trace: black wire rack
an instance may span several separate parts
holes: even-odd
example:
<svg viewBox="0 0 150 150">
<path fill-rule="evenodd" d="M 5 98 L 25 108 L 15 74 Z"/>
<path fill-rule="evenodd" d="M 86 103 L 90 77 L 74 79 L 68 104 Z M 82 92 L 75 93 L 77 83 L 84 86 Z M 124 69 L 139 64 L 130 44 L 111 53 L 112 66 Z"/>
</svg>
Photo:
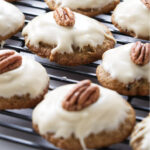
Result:
<svg viewBox="0 0 150 150">
<path fill-rule="evenodd" d="M 0 111 L 0 140 L 5 141 L 16 144 L 21 146 L 25 146 L 29 150 L 33 148 L 43 150 L 56 150 L 57 148 L 47 142 L 34 132 L 32 128 L 32 124 L 31 119 L 32 109 L 25 109 L 23 110 L 10 110 Z M 12 38 L 6 41 L 4 48 L 13 49 L 17 51 L 23 55 L 27 55 L 41 63 L 46 69 L 48 73 L 51 80 L 49 90 L 52 90 L 61 85 L 78 82 L 78 81 L 86 78 L 91 79 L 94 83 L 98 83 L 96 77 L 95 73 L 97 65 L 101 63 L 101 60 L 87 65 L 75 67 L 64 67 L 48 61 L 47 59 L 43 59 L 33 54 L 29 51 L 25 45 L 24 40 L 20 32 L 12 37 Z M 26 16 L 25 25 L 36 16 L 50 11 L 45 3 L 41 0 L 21 0 L 12 4 L 16 5 Z M 150 111 L 149 102 L 149 96 L 142 97 L 138 96 L 136 97 L 132 97 L 124 96 L 127 101 L 133 106 L 136 112 L 136 118 L 137 122 L 141 121 L 145 116 L 147 116 Z M 100 15 L 95 17 L 95 19 L 102 22 L 109 27 L 117 41 L 116 47 L 117 46 L 137 41 L 139 39 L 136 39 L 121 33 L 112 25 L 111 20 L 111 13 L 107 14 Z M 103 150 L 130 150 L 129 143 L 129 138 L 123 142 L 112 146 L 107 148 L 103 148 Z M 148 42 L 150 41 L 140 40 L 143 42 Z"/>
</svg>

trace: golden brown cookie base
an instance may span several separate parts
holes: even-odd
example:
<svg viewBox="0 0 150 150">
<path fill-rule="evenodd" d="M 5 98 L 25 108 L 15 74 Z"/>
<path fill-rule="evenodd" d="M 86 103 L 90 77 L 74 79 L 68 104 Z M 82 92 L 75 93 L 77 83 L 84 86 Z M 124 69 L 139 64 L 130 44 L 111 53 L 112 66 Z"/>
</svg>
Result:
<svg viewBox="0 0 150 150">
<path fill-rule="evenodd" d="M 25 45 L 34 53 L 42 57 L 47 58 L 51 61 L 62 65 L 71 66 L 75 66 L 79 65 L 88 64 L 102 58 L 102 54 L 106 51 L 114 47 L 116 42 L 111 39 L 109 39 L 106 37 L 103 43 L 103 45 L 99 46 L 96 47 L 96 48 L 88 46 L 86 46 L 81 50 L 83 51 L 79 51 L 79 49 L 73 47 L 74 53 L 68 54 L 67 53 L 63 54 L 59 53 L 51 54 L 51 50 L 56 46 L 49 45 L 42 43 L 41 42 L 39 47 L 40 48 L 38 48 L 34 46 L 30 45 L 30 41 Z M 109 33 L 107 34 L 112 35 L 110 31 L 107 32 Z M 25 41 L 27 41 L 27 36 L 25 36 Z"/>
<path fill-rule="evenodd" d="M 116 91 L 121 94 L 131 96 L 137 96 L 135 95 L 144 96 L 149 95 L 149 84 L 147 80 L 145 79 L 137 80 L 133 83 L 126 85 L 125 84 L 120 82 L 117 80 L 112 78 L 109 73 L 104 70 L 102 66 L 99 65 L 97 68 L 96 72 L 98 80 L 99 81 L 101 85 L 105 87 Z"/>
<path fill-rule="evenodd" d="M 122 123 L 118 129 L 113 131 L 104 131 L 96 135 L 93 134 L 89 136 L 85 139 L 85 141 L 87 148 L 98 148 L 110 146 L 110 145 L 118 143 L 124 140 L 129 136 L 133 129 L 135 122 L 135 113 L 132 107 L 127 103 L 127 105 L 129 105 L 130 110 L 126 119 L 124 123 Z M 53 144 L 57 147 L 67 150 L 82 150 L 81 144 L 80 143 L 78 139 L 77 139 L 73 136 L 67 139 L 61 138 L 56 138 L 55 139 L 54 134 L 48 133 L 46 135 L 42 135 L 45 139 Z M 34 128 L 36 132 L 40 134 L 39 131 L 38 126 L 34 124 L 33 123 L 33 128 Z"/>
<path fill-rule="evenodd" d="M 90 8 L 84 9 L 79 8 L 77 9 L 72 10 L 79 13 L 89 16 L 93 17 L 91 16 L 95 16 L 99 14 L 108 13 L 114 9 L 118 4 L 120 1 L 121 0 L 117 0 L 113 1 L 112 3 L 110 3 L 104 7 L 99 9 L 96 8 L 95 10 L 95 8 L 93 9 Z M 57 4 L 53 1 L 55 0 L 47 1 L 49 0 L 45 0 L 45 1 L 51 10 L 54 10 L 59 7 L 59 5 L 55 5 Z"/>
<path fill-rule="evenodd" d="M 18 109 L 27 108 L 31 108 L 35 106 L 41 101 L 42 101 L 45 95 L 48 91 L 49 84 L 48 84 L 45 89 L 44 89 L 42 94 L 37 97 L 33 99 L 30 98 L 29 94 L 22 96 L 14 96 L 10 98 L 6 98 L 0 97 L 0 110 L 11 109 Z"/>
<path fill-rule="evenodd" d="M 114 14 L 112 14 L 112 22 L 116 28 L 118 28 L 120 32 L 124 33 L 125 34 L 129 35 L 133 37 L 142 39 L 146 40 L 150 40 L 150 36 L 141 36 L 140 34 L 138 37 L 134 31 L 130 31 L 126 28 L 127 29 L 124 29 L 120 26 L 119 25 L 115 20 L 114 18 Z"/>
<path fill-rule="evenodd" d="M 23 27 L 24 26 L 24 21 L 22 23 L 18 29 L 16 29 L 14 32 L 12 32 L 10 34 L 7 34 L 8 35 L 2 36 L 0 35 L 0 43 L 1 41 L 4 41 L 8 39 L 20 31 Z M 25 18 L 25 17 L 24 17 Z M 24 20 L 25 20 L 25 19 Z"/>
</svg>

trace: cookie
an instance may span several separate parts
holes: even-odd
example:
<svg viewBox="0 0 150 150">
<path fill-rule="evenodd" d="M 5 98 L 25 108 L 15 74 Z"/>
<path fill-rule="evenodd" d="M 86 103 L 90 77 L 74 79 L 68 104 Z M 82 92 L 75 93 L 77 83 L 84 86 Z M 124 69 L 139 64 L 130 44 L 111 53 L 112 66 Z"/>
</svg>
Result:
<svg viewBox="0 0 150 150">
<path fill-rule="evenodd" d="M 122 141 L 129 136 L 132 130 L 135 123 L 135 114 L 133 108 L 118 94 L 114 91 L 107 89 L 92 83 L 90 80 L 83 80 L 77 84 L 73 84 L 62 86 L 50 92 L 46 95 L 44 99 L 33 111 L 32 117 L 33 121 L 33 127 L 37 133 L 38 133 L 51 143 L 60 148 L 67 150 L 80 150 L 90 148 L 99 148 L 108 146 Z"/>
<path fill-rule="evenodd" d="M 149 77 L 150 71 L 150 45 L 149 43 L 145 44 L 143 44 L 140 42 L 135 42 L 137 43 L 132 43 L 121 46 L 110 50 L 104 53 L 103 58 L 102 64 L 98 66 L 97 71 L 96 70 L 97 77 L 101 85 L 108 88 L 115 90 L 121 94 L 126 95 L 134 96 L 135 95 L 139 95 L 144 96 L 149 95 L 150 79 L 150 75 Z"/>
<path fill-rule="evenodd" d="M 45 1 L 51 10 L 54 10 L 58 8 L 59 7 L 68 7 L 72 10 L 79 13 L 89 16 L 94 16 L 105 13 L 108 13 L 114 9 L 120 1 L 120 0 L 90 0 L 79 1 L 75 0 L 45 0 Z"/>
<path fill-rule="evenodd" d="M 56 11 L 47 13 L 43 15 L 39 16 L 34 19 L 24 28 L 22 33 L 25 38 L 25 42 L 27 47 L 34 53 L 42 57 L 47 58 L 51 61 L 55 62 L 62 65 L 75 66 L 83 64 L 87 64 L 97 60 L 101 58 L 103 53 L 107 50 L 114 47 L 115 43 L 115 39 L 113 38 L 112 34 L 106 26 L 102 24 L 95 20 L 83 15 L 77 13 L 73 13 L 69 8 L 58 8 Z"/>
<path fill-rule="evenodd" d="M 0 16 L 1 14 L 0 21 L 0 42 L 4 41 L 12 36 L 18 32 L 23 28 L 24 24 L 24 22 L 25 18 L 23 14 L 18 8 L 11 4 L 3 0 L 0 0 Z"/>
<path fill-rule="evenodd" d="M 112 22 L 120 31 L 121 32 L 137 38 L 145 39 L 146 40 L 150 40 L 150 27 L 149 23 L 150 15 L 150 7 L 148 9 L 147 5 L 143 2 L 145 0 L 126 0 L 118 5 L 114 11 L 112 17 Z M 150 2 L 148 0 L 149 6 L 150 6 Z"/>
<path fill-rule="evenodd" d="M 49 78 L 44 67 L 37 62 L 31 59 L 24 56 L 22 56 L 18 53 L 12 50 L 0 50 L 0 110 L 9 109 L 10 109 L 31 108 L 41 101 L 46 93 L 47 93 L 49 84 Z"/>
<path fill-rule="evenodd" d="M 146 118 L 141 122 L 136 125 L 131 137 L 130 144 L 133 150 L 150 150 L 150 113 L 149 116 Z"/>
</svg>

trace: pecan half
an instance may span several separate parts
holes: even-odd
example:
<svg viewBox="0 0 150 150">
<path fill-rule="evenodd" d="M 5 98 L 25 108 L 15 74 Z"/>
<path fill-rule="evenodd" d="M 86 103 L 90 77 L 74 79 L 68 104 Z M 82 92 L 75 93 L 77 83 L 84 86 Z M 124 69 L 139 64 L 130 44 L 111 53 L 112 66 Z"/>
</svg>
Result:
<svg viewBox="0 0 150 150">
<path fill-rule="evenodd" d="M 54 14 L 54 18 L 57 24 L 63 26 L 69 26 L 70 27 L 74 25 L 75 23 L 75 18 L 74 14 L 70 9 L 65 7 L 66 8 L 62 8 L 60 7 L 55 10 L 53 16 Z"/>
<path fill-rule="evenodd" d="M 150 9 L 150 0 L 141 0 L 144 4 L 146 7 Z"/>
<path fill-rule="evenodd" d="M 22 57 L 13 51 L 2 51 L 4 52 L 0 52 L 0 74 L 10 71 L 19 67 L 22 63 Z"/>
<path fill-rule="evenodd" d="M 78 111 L 84 109 L 86 107 L 87 107 L 97 101 L 99 97 L 100 93 L 99 87 L 95 85 L 92 85 L 90 80 L 84 80 L 75 85 L 68 95 L 66 95 L 62 104 L 63 108 L 68 111 Z"/>
<path fill-rule="evenodd" d="M 137 65 L 144 65 L 149 63 L 150 59 L 150 43 L 143 44 L 139 41 L 135 43 L 132 48 L 130 54 L 131 60 Z"/>
</svg>

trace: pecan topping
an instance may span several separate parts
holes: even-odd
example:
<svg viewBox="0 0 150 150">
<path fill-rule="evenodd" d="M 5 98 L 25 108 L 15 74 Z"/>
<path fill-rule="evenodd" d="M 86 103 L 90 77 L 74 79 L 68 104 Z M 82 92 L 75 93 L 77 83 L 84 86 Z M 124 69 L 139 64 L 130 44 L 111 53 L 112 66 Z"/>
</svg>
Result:
<svg viewBox="0 0 150 150">
<path fill-rule="evenodd" d="M 68 111 L 78 111 L 83 109 L 94 103 L 98 100 L 100 93 L 99 87 L 96 85 L 92 85 L 90 80 L 84 80 L 75 85 L 68 95 L 67 94 L 62 104 L 63 108 L 67 110 Z"/>
<path fill-rule="evenodd" d="M 146 7 L 150 9 L 150 0 L 141 0 L 144 4 Z"/>
<path fill-rule="evenodd" d="M 14 52 L 15 51 L 7 51 L 5 52 L 5 51 L 1 53 L 0 51 L 0 74 L 10 71 L 19 67 L 22 63 L 22 57 Z"/>
<path fill-rule="evenodd" d="M 68 8 L 60 8 L 62 7 L 58 8 L 54 11 L 54 18 L 57 24 L 63 26 L 69 26 L 70 27 L 74 25 L 75 23 L 75 17 L 73 12 Z"/>
<path fill-rule="evenodd" d="M 140 65 L 144 65 L 149 63 L 150 59 L 150 43 L 143 44 L 139 41 L 137 42 L 133 45 L 133 46 L 131 50 L 130 57 L 131 55 L 131 59 L 135 64 Z"/>
</svg>

